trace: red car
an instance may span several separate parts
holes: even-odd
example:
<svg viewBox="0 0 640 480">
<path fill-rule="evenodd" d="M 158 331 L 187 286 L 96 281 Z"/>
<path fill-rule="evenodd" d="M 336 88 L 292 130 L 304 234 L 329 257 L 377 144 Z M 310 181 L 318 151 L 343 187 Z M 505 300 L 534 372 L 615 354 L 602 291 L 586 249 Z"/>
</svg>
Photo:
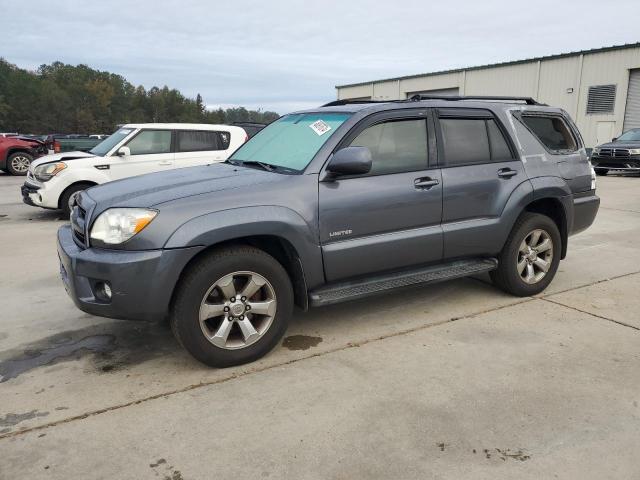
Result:
<svg viewBox="0 0 640 480">
<path fill-rule="evenodd" d="M 27 137 L 17 136 L 4 136 L 0 135 L 0 170 L 7 172 L 13 175 L 26 175 L 32 160 L 48 153 L 48 148 L 43 141 Z"/>
</svg>

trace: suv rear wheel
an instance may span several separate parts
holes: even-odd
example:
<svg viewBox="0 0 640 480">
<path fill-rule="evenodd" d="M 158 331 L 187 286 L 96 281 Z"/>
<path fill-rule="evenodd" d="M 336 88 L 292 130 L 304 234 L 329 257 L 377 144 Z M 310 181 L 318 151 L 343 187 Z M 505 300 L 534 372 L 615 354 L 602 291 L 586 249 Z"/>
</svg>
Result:
<svg viewBox="0 0 640 480">
<path fill-rule="evenodd" d="M 293 291 L 289 277 L 280 263 L 262 250 L 248 246 L 238 246 L 212 252 L 201 259 L 187 271 L 178 288 L 172 307 L 170 322 L 172 329 L 178 341 L 198 360 L 210 366 L 225 367 L 253 361 L 265 355 L 276 345 L 285 333 L 293 308 Z"/>
<path fill-rule="evenodd" d="M 498 258 L 499 262 L 498 268 L 490 273 L 493 282 L 501 289 L 516 296 L 530 296 L 542 292 L 549 284 L 555 275 L 560 261 L 561 239 L 559 229 L 552 219 L 544 215 L 533 213 L 524 213 L 517 221 L 503 249 Z"/>
<path fill-rule="evenodd" d="M 28 171 L 30 165 L 34 158 L 29 154 L 25 152 L 15 152 L 8 156 L 6 164 L 7 170 L 10 174 L 20 176 L 26 175 Z"/>
</svg>

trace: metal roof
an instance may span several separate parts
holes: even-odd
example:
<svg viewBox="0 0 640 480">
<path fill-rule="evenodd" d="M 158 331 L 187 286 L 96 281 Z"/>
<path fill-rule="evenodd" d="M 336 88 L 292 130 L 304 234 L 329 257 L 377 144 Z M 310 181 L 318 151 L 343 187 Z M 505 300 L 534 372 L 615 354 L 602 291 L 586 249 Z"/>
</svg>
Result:
<svg viewBox="0 0 640 480">
<path fill-rule="evenodd" d="M 376 80 L 334 86 L 337 88 L 344 88 L 368 85 L 390 81 L 395 81 L 430 76 L 454 73 L 499 67 L 515 65 L 544 60 L 550 60 L 568 57 L 572 56 L 606 52 L 634 48 L 640 48 L 640 42 L 625 44 L 578 51 L 537 57 L 526 59 L 476 66 L 438 71 Z"/>
</svg>

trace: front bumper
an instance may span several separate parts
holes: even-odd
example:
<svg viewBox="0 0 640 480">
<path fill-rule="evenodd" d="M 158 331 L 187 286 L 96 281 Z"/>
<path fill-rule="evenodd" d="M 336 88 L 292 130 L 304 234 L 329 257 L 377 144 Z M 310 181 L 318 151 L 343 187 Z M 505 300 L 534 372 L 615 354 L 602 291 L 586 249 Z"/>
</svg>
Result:
<svg viewBox="0 0 640 480">
<path fill-rule="evenodd" d="M 42 198 L 40 194 L 40 187 L 30 184 L 27 180 L 21 187 L 21 191 L 23 202 L 28 205 L 42 207 Z"/>
<path fill-rule="evenodd" d="M 168 314 L 171 296 L 181 273 L 187 262 L 204 247 L 194 247 L 181 249 L 137 251 L 113 250 L 79 247 L 74 240 L 71 226 L 65 225 L 58 230 L 57 247 L 60 264 L 60 274 L 66 290 L 78 308 L 83 311 L 91 314 L 110 318 L 136 320 L 160 320 Z M 112 294 L 111 300 L 100 298 L 100 284 L 108 281 Z"/>
<path fill-rule="evenodd" d="M 595 170 L 605 170 L 615 172 L 640 172 L 640 155 L 631 155 L 626 157 L 610 157 L 592 156 L 591 162 Z"/>
<path fill-rule="evenodd" d="M 571 235 L 579 233 L 591 226 L 594 221 L 599 209 L 600 199 L 595 193 L 595 189 L 590 191 L 573 195 L 573 219 L 572 226 L 569 233 Z"/>
</svg>

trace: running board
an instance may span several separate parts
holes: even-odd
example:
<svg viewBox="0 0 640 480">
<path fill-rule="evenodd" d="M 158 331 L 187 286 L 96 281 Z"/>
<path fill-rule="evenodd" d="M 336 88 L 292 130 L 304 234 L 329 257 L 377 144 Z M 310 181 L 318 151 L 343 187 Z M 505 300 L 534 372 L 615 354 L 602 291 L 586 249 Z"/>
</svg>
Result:
<svg viewBox="0 0 640 480">
<path fill-rule="evenodd" d="M 432 283 L 463 277 L 490 271 L 497 267 L 498 261 L 494 258 L 479 258 L 477 259 L 460 260 L 424 268 L 365 278 L 364 279 L 331 284 L 310 292 L 309 297 L 310 305 L 316 307 L 362 298 L 386 291 L 409 286 Z"/>
</svg>

